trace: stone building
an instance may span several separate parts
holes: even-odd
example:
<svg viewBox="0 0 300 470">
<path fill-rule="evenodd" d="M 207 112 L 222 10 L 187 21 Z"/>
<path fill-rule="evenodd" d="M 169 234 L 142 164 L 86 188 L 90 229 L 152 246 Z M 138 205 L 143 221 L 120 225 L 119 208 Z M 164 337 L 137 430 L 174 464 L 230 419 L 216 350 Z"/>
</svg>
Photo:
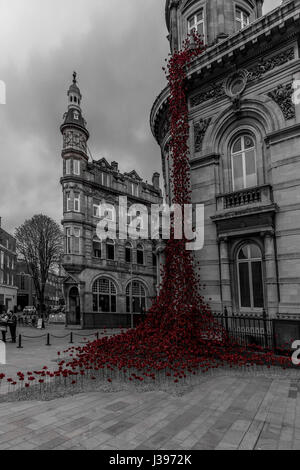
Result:
<svg viewBox="0 0 300 470">
<path fill-rule="evenodd" d="M 130 314 L 145 311 L 150 307 L 153 298 L 156 294 L 157 274 L 158 270 L 156 248 L 150 238 L 145 240 L 135 239 L 99 239 L 96 232 L 97 225 L 100 221 L 100 206 L 103 202 L 113 207 L 105 215 L 118 225 L 119 221 L 118 216 L 119 197 L 127 197 L 128 206 L 135 204 L 142 204 L 149 208 L 152 203 L 159 204 L 161 200 L 161 191 L 159 185 L 159 173 L 154 173 L 151 185 L 143 181 L 135 170 L 128 173 L 120 173 L 117 162 L 108 163 L 104 157 L 96 161 L 89 158 L 87 144 L 89 133 L 81 109 L 81 95 L 74 72 L 74 78 L 68 92 L 68 110 L 65 114 L 61 130 L 63 137 L 63 176 L 61 180 L 63 192 L 63 225 L 65 237 L 65 249 L 63 264 L 67 276 L 64 282 L 64 293 L 66 301 L 68 323 L 82 325 L 80 327 L 127 326 L 130 321 Z M 126 219 L 126 224 L 131 222 Z"/>
<path fill-rule="evenodd" d="M 14 310 L 17 304 L 16 268 L 16 242 L 15 238 L 4 230 L 1 226 L 1 217 L 0 220 L 0 313 L 4 310 Z"/>
<path fill-rule="evenodd" d="M 300 24 L 300 0 L 283 1 L 281 6 L 263 16 L 263 0 L 166 0 L 166 19 L 171 51 L 178 49 L 189 32 L 196 28 L 207 46 L 206 51 L 192 62 L 187 74 L 187 90 L 190 130 L 190 161 L 193 203 L 205 204 L 205 242 L 203 250 L 195 253 L 201 264 L 201 278 L 206 287 L 203 294 L 215 312 L 222 312 L 226 306 L 230 314 L 260 317 L 264 308 L 269 318 L 298 318 L 300 313 L 300 106 L 293 98 L 293 83 L 300 78 L 299 42 Z M 169 169 L 173 162 L 168 157 L 169 130 L 168 111 L 168 88 L 165 88 L 156 99 L 151 112 L 151 129 L 161 149 L 164 180 L 166 192 L 171 197 Z"/>
<path fill-rule="evenodd" d="M 38 298 L 32 276 L 28 271 L 26 263 L 23 259 L 18 259 L 16 265 L 16 285 L 18 289 L 17 302 L 17 306 L 23 310 L 26 306 L 33 306 L 38 307 Z M 46 283 L 44 301 L 45 299 L 45 308 L 60 306 L 63 302 L 63 292 L 62 285 L 64 277 L 58 273 L 53 272 L 49 272 L 48 278 Z"/>
</svg>

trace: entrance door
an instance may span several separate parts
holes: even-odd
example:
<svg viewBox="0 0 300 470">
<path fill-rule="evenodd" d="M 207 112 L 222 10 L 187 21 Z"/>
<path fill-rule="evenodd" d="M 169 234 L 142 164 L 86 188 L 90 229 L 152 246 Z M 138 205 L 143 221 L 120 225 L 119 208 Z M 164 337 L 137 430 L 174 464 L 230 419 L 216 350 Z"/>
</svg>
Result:
<svg viewBox="0 0 300 470">
<path fill-rule="evenodd" d="M 69 323 L 75 325 L 79 325 L 80 323 L 80 299 L 78 289 L 77 287 L 73 287 L 70 289 L 69 296 Z"/>
</svg>

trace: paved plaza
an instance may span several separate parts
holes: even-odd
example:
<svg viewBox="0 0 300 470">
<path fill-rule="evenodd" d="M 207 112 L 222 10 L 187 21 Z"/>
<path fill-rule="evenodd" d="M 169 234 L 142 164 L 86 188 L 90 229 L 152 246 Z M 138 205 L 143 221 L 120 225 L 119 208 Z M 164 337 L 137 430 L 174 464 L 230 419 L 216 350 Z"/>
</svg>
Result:
<svg viewBox="0 0 300 470">
<path fill-rule="evenodd" d="M 102 391 L 85 393 L 47 401 L 0 403 L 0 449 L 100 449 L 104 450 L 147 449 L 176 450 L 209 449 L 300 449 L 300 383 L 297 370 L 289 375 L 275 377 L 267 369 L 265 375 L 260 376 L 223 372 L 214 376 L 202 375 L 197 385 L 185 388 L 183 395 L 179 386 L 169 392 L 159 390 L 143 391 L 127 388 L 120 391 Z M 19 370 L 24 372 L 40 368 L 45 365 L 51 368 L 57 367 L 55 360 L 58 351 L 69 347 L 69 338 L 53 338 L 71 334 L 62 326 L 49 326 L 46 331 L 23 329 L 19 331 L 29 337 L 50 332 L 52 346 L 45 346 L 45 338 L 24 341 L 24 349 L 18 349 L 11 343 L 7 344 L 7 366 L 0 365 L 0 371 L 12 376 Z M 83 336 L 74 336 L 75 344 L 84 344 Z M 78 334 L 87 336 L 95 332 L 77 330 Z"/>
<path fill-rule="evenodd" d="M 182 396 L 175 396 L 162 391 L 134 392 L 126 390 L 117 392 L 92 392 L 46 402 L 20 402 L 0 404 L 0 449 L 43 449 L 52 450 L 75 449 L 91 449 L 112 450 L 123 449 L 155 450 L 220 449 L 300 449 L 300 404 L 299 381 L 292 379 L 257 377 L 237 377 L 224 375 L 216 377 L 204 377 L 201 383 Z"/>
</svg>

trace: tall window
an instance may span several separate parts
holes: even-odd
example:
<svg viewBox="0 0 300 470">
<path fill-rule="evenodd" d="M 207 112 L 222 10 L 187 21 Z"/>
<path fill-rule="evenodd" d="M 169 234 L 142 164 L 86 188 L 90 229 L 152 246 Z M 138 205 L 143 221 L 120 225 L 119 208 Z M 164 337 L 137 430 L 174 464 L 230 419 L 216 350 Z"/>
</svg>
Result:
<svg viewBox="0 0 300 470">
<path fill-rule="evenodd" d="M 113 240 L 109 239 L 107 239 L 106 246 L 106 251 L 107 259 L 110 260 L 114 260 L 115 258 L 115 245 Z"/>
<path fill-rule="evenodd" d="M 240 30 L 246 27 L 250 24 L 250 17 L 249 13 L 242 9 L 237 7 L 236 10 L 236 24 L 237 30 Z"/>
<path fill-rule="evenodd" d="M 146 293 L 144 285 L 139 281 L 133 281 L 128 284 L 126 291 L 126 309 L 127 313 L 140 313 L 146 310 Z"/>
<path fill-rule="evenodd" d="M 132 245 L 130 243 L 126 243 L 125 248 L 125 261 L 129 263 L 133 262 L 132 261 Z"/>
<path fill-rule="evenodd" d="M 193 31 L 199 34 L 200 35 L 204 36 L 205 32 L 204 23 L 204 12 L 203 7 L 202 9 L 198 11 L 194 14 L 188 18 L 188 32 L 189 34 Z"/>
<path fill-rule="evenodd" d="M 142 265 L 144 264 L 144 250 L 142 245 L 138 245 L 137 248 L 137 264 Z"/>
<path fill-rule="evenodd" d="M 256 158 L 256 153 L 255 144 L 253 138 L 249 135 L 242 135 L 235 140 L 232 146 L 231 152 L 233 185 L 233 190 L 236 191 L 257 185 Z"/>
<path fill-rule="evenodd" d="M 74 211 L 76 212 L 80 212 L 80 193 L 74 193 Z"/>
<path fill-rule="evenodd" d="M 71 252 L 71 228 L 66 228 L 66 252 L 67 254 L 71 254 L 72 250 Z"/>
<path fill-rule="evenodd" d="M 130 183 L 130 189 L 131 193 L 133 196 L 138 197 L 139 193 L 139 185 L 136 183 Z"/>
<path fill-rule="evenodd" d="M 251 309 L 260 308 L 264 308 L 263 282 L 262 267 L 262 257 L 261 252 L 258 246 L 254 244 L 247 244 L 240 249 L 238 253 L 237 262 L 239 293 L 239 302 L 241 308 L 247 308 Z"/>
<path fill-rule="evenodd" d="M 66 162 L 66 173 L 67 175 L 71 174 L 71 159 L 67 159 Z"/>
<path fill-rule="evenodd" d="M 98 237 L 96 235 L 93 240 L 93 257 L 97 258 L 101 258 L 101 251 L 102 253 L 101 247 L 101 243 Z"/>
<path fill-rule="evenodd" d="M 71 211 L 71 199 L 70 192 L 66 192 L 66 208 L 68 212 Z"/>
<path fill-rule="evenodd" d="M 73 232 L 74 237 L 73 246 L 73 253 L 76 254 L 80 254 L 80 228 L 78 228 L 74 227 Z"/>
<path fill-rule="evenodd" d="M 117 292 L 115 284 L 110 280 L 106 278 L 100 278 L 94 282 L 92 290 L 93 292 L 93 312 L 116 313 L 116 296 Z"/>
<path fill-rule="evenodd" d="M 77 160 L 73 160 L 73 171 L 74 175 L 80 175 L 80 161 L 76 159 Z"/>
</svg>

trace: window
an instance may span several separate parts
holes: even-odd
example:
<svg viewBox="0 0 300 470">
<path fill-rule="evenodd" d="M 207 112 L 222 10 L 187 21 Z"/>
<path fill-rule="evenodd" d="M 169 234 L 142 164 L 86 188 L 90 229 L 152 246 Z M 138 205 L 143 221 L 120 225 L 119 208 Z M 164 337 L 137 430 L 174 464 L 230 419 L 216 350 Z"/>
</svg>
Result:
<svg viewBox="0 0 300 470">
<path fill-rule="evenodd" d="M 0 268 L 3 269 L 4 267 L 4 252 L 1 251 L 0 254 Z"/>
<path fill-rule="evenodd" d="M 130 181 L 129 186 L 129 191 L 132 196 L 138 197 L 139 195 L 139 187 L 138 183 L 131 183 Z"/>
<path fill-rule="evenodd" d="M 106 251 L 107 259 L 110 260 L 114 260 L 115 258 L 115 248 L 114 241 L 109 239 L 108 239 L 106 243 Z"/>
<path fill-rule="evenodd" d="M 205 33 L 204 28 L 204 12 L 203 8 L 188 18 L 188 34 L 192 33 L 190 32 L 195 32 L 202 36 L 204 36 Z"/>
<path fill-rule="evenodd" d="M 93 216 L 99 218 L 100 216 L 100 212 L 99 205 L 95 204 L 93 206 Z"/>
<path fill-rule="evenodd" d="M 132 261 L 132 247 L 130 243 L 127 243 L 125 246 L 125 261 L 129 263 L 133 262 Z"/>
<path fill-rule="evenodd" d="M 77 160 L 73 160 L 73 169 L 74 175 L 80 175 L 80 161 L 76 159 Z"/>
<path fill-rule="evenodd" d="M 154 252 L 152 255 L 152 262 L 154 267 L 158 266 L 157 265 L 157 256 Z"/>
<path fill-rule="evenodd" d="M 80 230 L 79 228 L 75 228 L 73 229 L 74 241 L 73 250 L 74 254 L 80 254 Z"/>
<path fill-rule="evenodd" d="M 100 278 L 94 282 L 92 290 L 93 292 L 93 311 L 96 312 L 112 313 L 116 313 L 116 296 L 117 292 L 115 284 L 110 280 L 106 278 Z"/>
<path fill-rule="evenodd" d="M 71 174 L 71 159 L 67 159 L 66 162 L 66 173 L 67 175 Z"/>
<path fill-rule="evenodd" d="M 80 239 L 81 233 L 80 228 L 76 227 L 73 228 L 73 232 L 69 226 L 67 229 L 66 227 L 66 253 L 69 254 L 80 254 Z"/>
<path fill-rule="evenodd" d="M 248 135 L 242 135 L 235 140 L 232 146 L 231 154 L 232 164 L 233 191 L 237 191 L 240 190 L 257 185 L 256 160 L 256 152 L 255 145 L 254 141 L 252 137 Z"/>
<path fill-rule="evenodd" d="M 264 306 L 263 283 L 262 268 L 262 257 L 261 252 L 258 246 L 254 244 L 246 244 L 239 250 L 237 260 L 238 281 L 239 289 L 239 303 L 241 308 L 253 309 L 258 308 L 262 309 Z"/>
<path fill-rule="evenodd" d="M 80 212 L 80 194 L 78 193 L 74 193 L 74 211 L 76 212 Z"/>
<path fill-rule="evenodd" d="M 101 248 L 101 243 L 98 237 L 96 235 L 93 240 L 93 257 L 97 258 L 101 258 L 102 251 Z"/>
<path fill-rule="evenodd" d="M 79 120 L 79 113 L 76 111 L 75 110 L 73 116 L 74 114 L 74 120 Z M 77 100 L 78 99 L 74 98 L 75 102 L 77 102 Z"/>
<path fill-rule="evenodd" d="M 146 310 L 146 293 L 144 285 L 139 281 L 133 281 L 128 284 L 126 291 L 126 309 L 127 313 L 140 313 Z"/>
<path fill-rule="evenodd" d="M 70 210 L 71 212 L 71 199 L 70 192 L 66 192 L 66 203 L 68 213 Z"/>
<path fill-rule="evenodd" d="M 144 250 L 142 245 L 138 245 L 137 248 L 137 264 L 142 265 L 144 264 Z"/>
<path fill-rule="evenodd" d="M 240 8 L 236 8 L 236 24 L 237 30 L 240 30 L 246 27 L 250 24 L 250 14 L 248 13 L 244 10 Z"/>
</svg>

